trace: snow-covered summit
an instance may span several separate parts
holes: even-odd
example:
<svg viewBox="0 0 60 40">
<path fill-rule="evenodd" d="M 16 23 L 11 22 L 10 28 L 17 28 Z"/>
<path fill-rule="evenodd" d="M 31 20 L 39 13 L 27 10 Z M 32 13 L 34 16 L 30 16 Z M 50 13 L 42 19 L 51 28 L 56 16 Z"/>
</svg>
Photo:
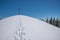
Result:
<svg viewBox="0 0 60 40">
<path fill-rule="evenodd" d="M 60 29 L 56 27 L 54 27 L 54 26 L 42 21 L 38 19 L 27 16 L 21 15 L 15 15 L 17 16 L 13 16 L 0 20 L 0 40 L 60 40 Z"/>
</svg>

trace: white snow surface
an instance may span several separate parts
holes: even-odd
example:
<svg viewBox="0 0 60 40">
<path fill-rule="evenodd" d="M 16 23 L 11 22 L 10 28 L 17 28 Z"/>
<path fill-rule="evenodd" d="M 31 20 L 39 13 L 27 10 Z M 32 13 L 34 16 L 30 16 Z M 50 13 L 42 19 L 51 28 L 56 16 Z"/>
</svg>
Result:
<svg viewBox="0 0 60 40">
<path fill-rule="evenodd" d="M 54 26 L 35 18 L 29 17 L 29 16 L 24 16 L 24 15 L 16 15 L 16 16 L 11 16 L 12 17 L 4 18 L 4 19 L 0 20 L 0 40 L 60 40 L 60 28 L 58 28 Z M 20 28 L 20 31 L 19 31 Z M 22 35 L 21 32 L 22 32 Z M 24 30 L 22 31 L 22 30 Z M 21 35 L 20 34 L 21 34 Z M 20 35 L 20 36 L 19 35 Z"/>
</svg>

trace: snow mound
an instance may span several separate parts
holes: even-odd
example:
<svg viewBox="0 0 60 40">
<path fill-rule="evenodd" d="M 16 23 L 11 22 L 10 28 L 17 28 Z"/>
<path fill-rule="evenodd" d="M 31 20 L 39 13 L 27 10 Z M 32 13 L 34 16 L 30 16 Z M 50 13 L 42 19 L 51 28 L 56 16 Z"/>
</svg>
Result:
<svg viewBox="0 0 60 40">
<path fill-rule="evenodd" d="M 13 16 L 0 20 L 0 40 L 60 40 L 60 29 L 54 26 L 42 21 L 38 19 L 26 16 L 22 15 L 15 15 L 17 16 Z"/>
</svg>

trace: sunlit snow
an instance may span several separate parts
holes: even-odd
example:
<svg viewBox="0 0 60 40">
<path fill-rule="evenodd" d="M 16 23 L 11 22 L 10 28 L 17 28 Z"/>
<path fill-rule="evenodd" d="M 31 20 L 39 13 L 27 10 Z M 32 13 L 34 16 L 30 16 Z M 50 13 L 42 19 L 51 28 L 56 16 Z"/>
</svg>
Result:
<svg viewBox="0 0 60 40">
<path fill-rule="evenodd" d="M 60 28 L 58 28 L 54 26 L 42 21 L 38 19 L 27 16 L 21 15 L 15 15 L 17 16 L 13 16 L 6 18 L 5 18 L 1 20 L 0 21 L 0 40 L 60 40 Z"/>
</svg>

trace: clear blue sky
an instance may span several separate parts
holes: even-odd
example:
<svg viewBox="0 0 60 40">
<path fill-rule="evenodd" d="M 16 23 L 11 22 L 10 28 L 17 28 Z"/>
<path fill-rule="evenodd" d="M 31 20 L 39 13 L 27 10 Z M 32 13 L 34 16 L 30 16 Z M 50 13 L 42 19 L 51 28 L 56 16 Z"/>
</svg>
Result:
<svg viewBox="0 0 60 40">
<path fill-rule="evenodd" d="M 3 18 L 15 15 L 19 14 L 18 13 L 18 9 L 20 6 L 21 10 L 20 13 L 23 15 L 31 16 L 36 18 L 40 18 L 53 17 L 60 17 L 60 0 L 0 0 L 0 18 Z"/>
</svg>

